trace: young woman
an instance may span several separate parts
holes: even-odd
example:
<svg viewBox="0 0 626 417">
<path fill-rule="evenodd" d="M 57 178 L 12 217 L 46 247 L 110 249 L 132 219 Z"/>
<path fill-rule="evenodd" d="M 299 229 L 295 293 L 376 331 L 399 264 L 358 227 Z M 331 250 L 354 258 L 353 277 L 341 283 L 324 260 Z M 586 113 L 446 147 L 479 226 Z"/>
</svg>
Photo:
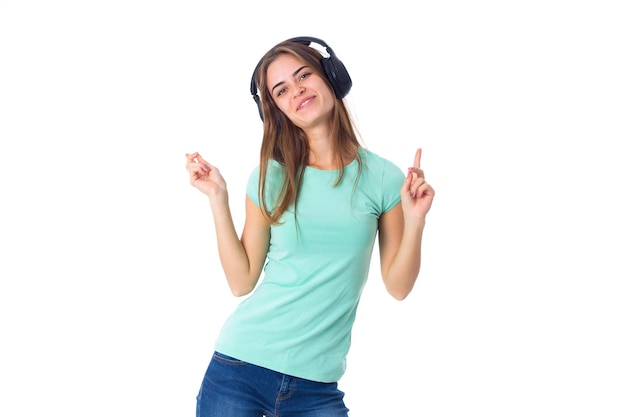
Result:
<svg viewBox="0 0 626 417">
<path fill-rule="evenodd" d="M 277 44 L 263 56 L 253 74 L 251 89 L 264 123 L 259 165 L 252 170 L 247 189 L 245 225 L 239 238 L 234 226 L 229 206 L 226 184 L 218 169 L 197 153 L 186 154 L 191 184 L 208 196 L 214 220 L 220 260 L 230 288 L 235 296 L 248 295 L 226 321 L 218 338 L 197 399 L 197 417 L 314 417 L 346 417 L 348 412 L 337 383 L 344 373 L 352 328 L 363 287 L 367 279 L 373 247 L 378 235 L 381 276 L 390 295 L 401 301 L 411 292 L 420 270 L 422 233 L 435 194 L 420 167 L 421 149 L 417 150 L 412 166 L 406 174 L 394 164 L 361 146 L 343 99 L 351 87 L 351 80 L 344 66 L 324 42 L 315 38 L 294 38 Z M 313 47 L 314 42 L 326 48 L 326 57 Z"/>
</svg>

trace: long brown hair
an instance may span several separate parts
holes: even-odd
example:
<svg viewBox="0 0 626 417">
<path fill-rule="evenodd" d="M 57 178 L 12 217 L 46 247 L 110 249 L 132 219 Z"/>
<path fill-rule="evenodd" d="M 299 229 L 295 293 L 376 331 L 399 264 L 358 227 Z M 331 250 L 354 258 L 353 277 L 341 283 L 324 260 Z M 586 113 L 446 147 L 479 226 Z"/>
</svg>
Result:
<svg viewBox="0 0 626 417">
<path fill-rule="evenodd" d="M 270 221 L 274 224 L 279 223 L 279 219 L 290 206 L 294 203 L 294 214 L 305 168 L 308 163 L 310 150 L 305 132 L 294 124 L 289 119 L 276 105 L 267 86 L 267 68 L 275 59 L 284 54 L 288 54 L 303 62 L 325 81 L 332 92 L 332 87 L 324 71 L 321 61 L 323 57 L 319 51 L 309 46 L 297 42 L 285 41 L 276 45 L 265 54 L 259 63 L 254 75 L 254 81 L 258 87 L 264 123 L 262 144 L 260 152 L 259 179 L 258 189 L 261 208 Z M 331 135 L 336 165 L 340 167 L 335 184 L 338 185 L 343 180 L 345 163 L 353 158 L 357 160 L 360 172 L 362 163 L 358 150 L 361 146 L 358 140 L 349 112 L 343 101 L 335 97 L 335 103 L 331 118 Z M 275 160 L 284 168 L 282 181 L 276 202 L 269 208 L 266 202 L 266 177 L 269 160 Z"/>
</svg>

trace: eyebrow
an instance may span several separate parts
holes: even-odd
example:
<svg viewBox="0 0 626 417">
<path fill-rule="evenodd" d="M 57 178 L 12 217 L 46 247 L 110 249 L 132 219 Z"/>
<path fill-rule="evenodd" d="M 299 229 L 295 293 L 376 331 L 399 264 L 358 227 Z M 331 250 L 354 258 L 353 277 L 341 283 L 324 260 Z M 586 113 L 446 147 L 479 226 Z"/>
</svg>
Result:
<svg viewBox="0 0 626 417">
<path fill-rule="evenodd" d="M 284 84 L 284 80 L 279 82 L 271 88 L 271 94 L 273 94 L 273 91 L 278 87 L 283 84 Z M 301 71 L 308 66 L 305 65 L 297 69 L 292 75 L 294 77 Z"/>
</svg>

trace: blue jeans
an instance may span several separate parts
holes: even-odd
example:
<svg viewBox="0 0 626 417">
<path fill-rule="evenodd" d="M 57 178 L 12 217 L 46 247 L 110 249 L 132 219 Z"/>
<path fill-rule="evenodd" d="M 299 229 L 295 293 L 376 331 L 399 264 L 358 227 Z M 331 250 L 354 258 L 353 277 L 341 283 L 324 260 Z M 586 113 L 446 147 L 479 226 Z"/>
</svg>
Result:
<svg viewBox="0 0 626 417">
<path fill-rule="evenodd" d="M 348 417 L 348 411 L 343 400 L 344 393 L 338 389 L 337 383 L 326 383 L 316 382 L 287 375 L 241 361 L 231 357 L 215 352 L 204 377 L 197 399 L 196 417 Z"/>
</svg>

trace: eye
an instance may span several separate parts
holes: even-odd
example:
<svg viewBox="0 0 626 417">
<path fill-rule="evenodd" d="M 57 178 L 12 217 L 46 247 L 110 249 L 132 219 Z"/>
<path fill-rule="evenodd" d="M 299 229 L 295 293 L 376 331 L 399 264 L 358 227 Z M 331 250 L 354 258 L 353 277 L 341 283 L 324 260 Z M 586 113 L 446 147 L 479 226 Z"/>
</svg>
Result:
<svg viewBox="0 0 626 417">
<path fill-rule="evenodd" d="M 282 88 L 277 91 L 276 96 L 279 97 L 285 93 L 286 92 L 286 88 Z"/>
<path fill-rule="evenodd" d="M 311 72 L 305 72 L 300 75 L 300 80 L 303 80 L 307 78 L 311 75 Z"/>
</svg>

